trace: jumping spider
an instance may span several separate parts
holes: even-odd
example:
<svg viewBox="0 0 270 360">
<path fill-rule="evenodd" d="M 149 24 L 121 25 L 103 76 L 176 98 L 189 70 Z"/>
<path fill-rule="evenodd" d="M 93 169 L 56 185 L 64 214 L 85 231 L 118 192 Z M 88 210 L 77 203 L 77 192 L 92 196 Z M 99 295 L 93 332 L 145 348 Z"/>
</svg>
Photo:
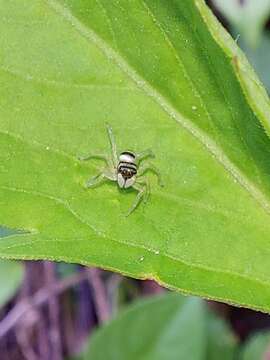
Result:
<svg viewBox="0 0 270 360">
<path fill-rule="evenodd" d="M 154 157 L 153 152 L 149 149 L 137 154 L 131 151 L 124 151 L 118 156 L 115 142 L 111 126 L 106 124 L 109 139 L 111 147 L 111 156 L 100 154 L 93 154 L 83 157 L 79 157 L 79 160 L 100 159 L 105 161 L 107 166 L 95 176 L 89 179 L 86 183 L 87 188 L 95 187 L 96 186 L 107 180 L 116 181 L 121 189 L 132 188 L 139 192 L 133 204 L 129 210 L 127 216 L 133 212 L 139 204 L 142 199 L 146 202 L 149 196 L 150 190 L 148 179 L 143 176 L 147 171 L 152 171 L 157 175 L 160 186 L 163 186 L 159 170 L 154 165 L 147 163 L 141 166 L 141 161 L 149 157 Z"/>
</svg>

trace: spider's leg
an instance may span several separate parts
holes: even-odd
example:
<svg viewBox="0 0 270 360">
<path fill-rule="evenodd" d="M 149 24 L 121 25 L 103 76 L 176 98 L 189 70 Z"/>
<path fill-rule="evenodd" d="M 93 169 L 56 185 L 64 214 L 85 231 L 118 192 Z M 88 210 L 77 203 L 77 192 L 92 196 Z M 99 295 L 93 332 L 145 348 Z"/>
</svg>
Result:
<svg viewBox="0 0 270 360">
<path fill-rule="evenodd" d="M 113 133 L 112 128 L 108 123 L 106 125 L 111 147 L 112 159 L 114 167 L 116 167 L 118 162 L 117 151 L 116 144 Z"/>
<path fill-rule="evenodd" d="M 155 156 L 151 149 L 147 149 L 147 150 L 141 152 L 137 154 L 136 153 L 136 158 L 138 162 L 139 162 L 144 159 L 148 157 L 150 157 L 154 158 Z"/>
<path fill-rule="evenodd" d="M 117 180 L 117 176 L 115 171 L 113 168 L 107 167 L 109 168 L 105 168 L 104 170 L 88 180 L 86 183 L 86 187 L 88 188 L 97 186 L 106 181 L 107 180 L 115 181 Z"/>
<path fill-rule="evenodd" d="M 140 178 L 142 176 L 148 171 L 151 171 L 157 176 L 159 185 L 162 187 L 164 186 L 164 184 L 162 180 L 161 174 L 157 167 L 150 163 L 146 163 L 139 167 L 137 176 Z"/>
<path fill-rule="evenodd" d="M 97 186 L 104 182 L 106 179 L 106 178 L 103 172 L 101 172 L 96 175 L 92 177 L 88 180 L 87 181 L 85 185 L 86 188 L 89 188 Z"/>
<path fill-rule="evenodd" d="M 137 179 L 136 184 L 135 182 L 135 187 L 139 184 L 145 187 L 144 196 L 144 202 L 145 204 L 148 200 L 150 195 L 150 187 L 148 178 L 140 178 L 142 179 Z"/>
<path fill-rule="evenodd" d="M 148 182 L 139 182 L 137 181 L 133 186 L 134 189 L 138 191 L 137 196 L 134 202 L 128 212 L 126 216 L 129 216 L 138 206 L 143 199 L 144 199 L 144 202 L 146 202 L 149 196 L 149 187 Z"/>
<path fill-rule="evenodd" d="M 110 163 L 110 159 L 106 155 L 102 154 L 90 154 L 86 156 L 80 156 L 79 155 L 78 160 L 85 161 L 92 159 L 96 159 L 103 160 L 108 164 Z"/>
<path fill-rule="evenodd" d="M 109 180 L 113 181 L 117 181 L 117 176 L 116 172 L 114 168 L 109 167 L 103 170 L 103 174 L 105 177 L 106 178 Z"/>
</svg>

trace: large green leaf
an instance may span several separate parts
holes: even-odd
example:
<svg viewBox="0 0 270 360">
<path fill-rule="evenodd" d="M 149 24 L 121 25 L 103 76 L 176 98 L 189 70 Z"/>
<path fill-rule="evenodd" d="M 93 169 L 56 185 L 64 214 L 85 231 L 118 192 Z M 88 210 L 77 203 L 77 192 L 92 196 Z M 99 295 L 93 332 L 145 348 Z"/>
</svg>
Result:
<svg viewBox="0 0 270 360">
<path fill-rule="evenodd" d="M 119 0 L 115 1 L 51 0 L 0 1 L 1 14 L 0 33 L 0 120 L 0 205 L 1 223 L 6 226 L 31 232 L 4 238 L 0 243 L 0 256 L 4 258 L 49 259 L 97 265 L 139 278 L 151 278 L 171 288 L 263 310 L 270 310 L 270 141 L 268 137 L 270 107 L 268 98 L 242 53 L 213 16 L 202 0 Z M 93 152 L 104 152 L 108 150 L 105 122 L 111 123 L 120 151 L 130 147 L 137 151 L 150 147 L 156 154 L 155 164 L 161 171 L 165 184 L 164 188 L 159 188 L 153 175 L 149 174 L 152 190 L 148 204 L 143 204 L 129 217 L 124 216 L 136 196 L 135 192 L 119 191 L 114 182 L 87 191 L 84 186 L 86 180 L 98 172 L 103 163 L 96 161 L 80 163 L 76 156 Z"/>
<path fill-rule="evenodd" d="M 85 351 L 84 360 L 96 359 L 97 360 L 120 360 L 125 359 L 134 360 L 138 359 L 147 360 L 184 360 L 188 359 L 197 360 L 212 359 L 229 360 L 233 360 L 235 355 L 235 341 L 223 322 L 214 316 L 210 315 L 207 311 L 206 303 L 197 298 L 185 298 L 175 294 L 167 295 L 141 301 L 129 307 L 110 322 L 104 326 L 98 329 L 90 339 L 89 345 L 89 349 Z"/>
</svg>

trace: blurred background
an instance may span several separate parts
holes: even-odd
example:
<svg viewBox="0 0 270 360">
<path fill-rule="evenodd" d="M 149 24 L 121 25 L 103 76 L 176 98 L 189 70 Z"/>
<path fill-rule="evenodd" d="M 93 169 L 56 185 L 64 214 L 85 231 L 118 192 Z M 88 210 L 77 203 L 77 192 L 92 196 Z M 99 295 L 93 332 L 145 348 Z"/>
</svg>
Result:
<svg viewBox="0 0 270 360">
<path fill-rule="evenodd" d="M 270 359 L 270 315 L 192 297 L 187 297 L 168 291 L 152 281 L 139 281 L 106 271 L 76 265 L 43 261 L 32 262 L 6 261 L 0 260 L 0 360 L 91 360 L 131 360 L 135 359 L 156 360 L 173 359 L 204 360 L 249 360 Z M 266 88 L 270 93 L 270 0 L 211 0 L 208 4 L 247 56 Z M 4 238 L 11 233 L 8 229 L 0 227 L 0 237 Z"/>
</svg>

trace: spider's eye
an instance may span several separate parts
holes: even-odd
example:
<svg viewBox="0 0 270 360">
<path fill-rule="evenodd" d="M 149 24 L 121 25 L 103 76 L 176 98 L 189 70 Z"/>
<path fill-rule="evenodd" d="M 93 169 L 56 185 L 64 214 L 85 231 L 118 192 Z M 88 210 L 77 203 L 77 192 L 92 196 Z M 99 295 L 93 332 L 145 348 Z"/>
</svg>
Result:
<svg viewBox="0 0 270 360">
<path fill-rule="evenodd" d="M 137 172 L 135 168 L 133 169 L 134 168 L 129 168 L 125 167 L 121 166 L 123 167 L 120 167 L 119 171 L 125 179 L 126 178 L 130 178 L 134 176 Z"/>
</svg>

